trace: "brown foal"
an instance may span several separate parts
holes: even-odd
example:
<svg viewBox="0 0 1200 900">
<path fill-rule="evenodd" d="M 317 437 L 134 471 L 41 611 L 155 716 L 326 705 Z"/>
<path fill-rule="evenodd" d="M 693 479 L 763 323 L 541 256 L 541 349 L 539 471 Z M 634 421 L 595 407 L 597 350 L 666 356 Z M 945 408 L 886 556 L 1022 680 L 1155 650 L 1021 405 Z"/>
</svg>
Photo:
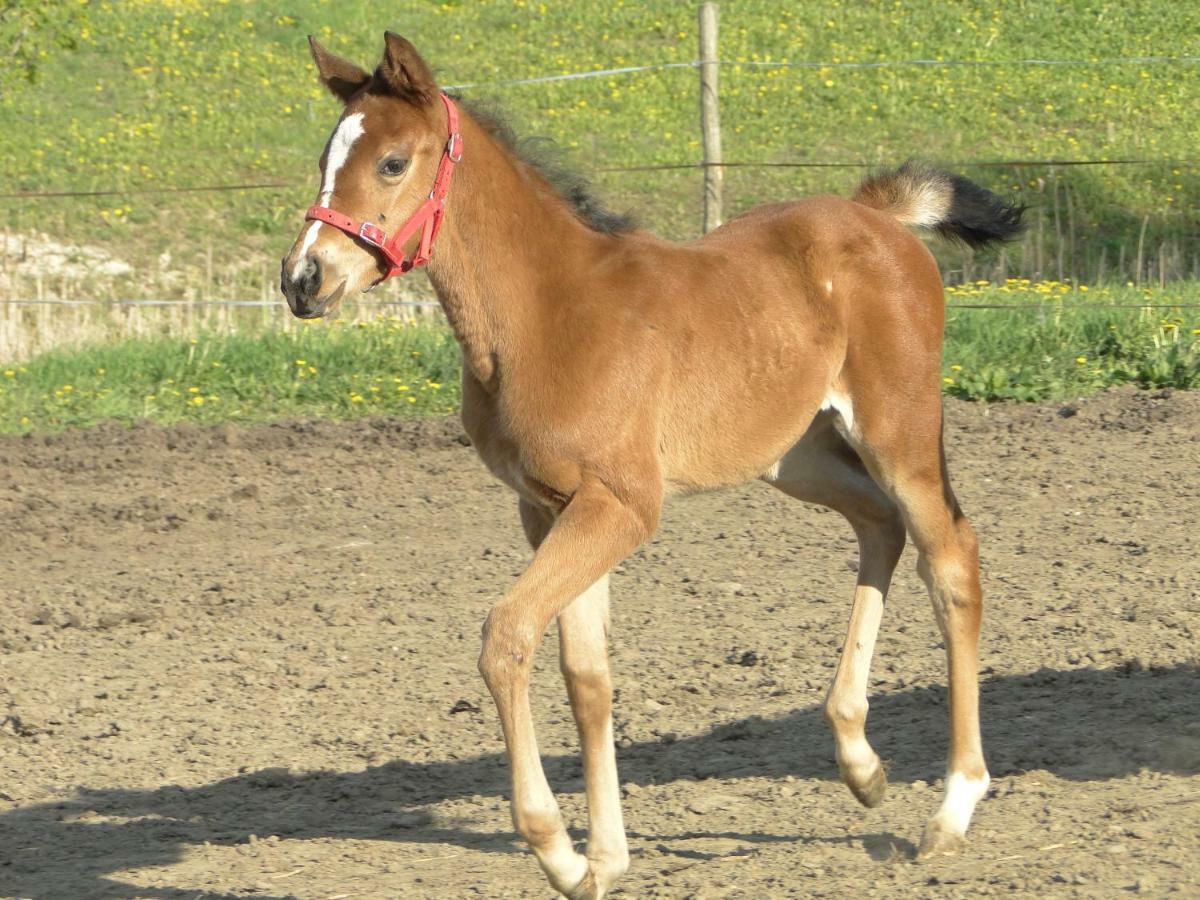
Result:
<svg viewBox="0 0 1200 900">
<path fill-rule="evenodd" d="M 609 570 L 654 533 L 665 496 L 760 478 L 795 498 L 835 509 L 847 518 L 859 540 L 860 566 L 847 637 L 825 708 L 843 778 L 860 802 L 874 807 L 886 793 L 884 767 L 865 737 L 868 671 L 889 583 L 908 534 L 916 546 L 948 658 L 951 732 L 944 800 L 924 831 L 922 856 L 958 847 L 988 782 L 979 731 L 977 656 L 981 603 L 976 539 L 951 490 L 943 453 L 940 358 L 944 311 L 941 279 L 931 254 L 904 226 L 931 229 L 977 246 L 1014 235 L 1022 212 L 960 177 L 911 165 L 865 180 L 851 200 L 823 197 L 757 207 L 697 241 L 670 243 L 595 210 L 579 190 L 559 192 L 540 167 L 523 160 L 496 122 L 464 108 L 443 227 L 427 271 L 464 354 L 462 422 L 486 466 L 515 491 L 534 559 L 486 618 L 479 667 L 497 705 L 511 764 L 513 818 L 556 890 L 571 898 L 601 898 L 628 867 L 612 729 L 612 691 L 607 655 Z M 347 292 L 366 290 L 395 271 L 375 245 L 356 236 L 360 221 L 398 230 L 428 199 L 445 161 L 452 103 L 442 98 L 429 70 L 408 41 L 388 33 L 383 61 L 372 75 L 312 44 L 321 79 L 346 107 L 324 153 L 318 209 L 283 263 L 282 289 L 296 316 L 328 314 Z M 575 850 L 541 766 L 528 694 L 532 658 L 547 627 L 558 619 L 562 668 L 581 742 L 590 827 L 585 856 Z M 352 226 L 329 224 L 335 212 Z"/>
</svg>

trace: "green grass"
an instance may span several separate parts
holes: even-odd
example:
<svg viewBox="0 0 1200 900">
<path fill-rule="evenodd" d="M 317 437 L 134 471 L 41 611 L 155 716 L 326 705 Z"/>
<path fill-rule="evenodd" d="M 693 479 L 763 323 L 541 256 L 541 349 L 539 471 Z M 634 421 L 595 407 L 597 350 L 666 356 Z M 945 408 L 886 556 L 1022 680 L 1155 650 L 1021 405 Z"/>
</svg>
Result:
<svg viewBox="0 0 1200 900">
<path fill-rule="evenodd" d="M 347 418 L 370 414 L 444 414 L 458 409 L 460 358 L 453 336 L 446 328 L 406 324 L 393 318 L 347 326 L 316 323 L 300 329 L 243 335 L 201 334 L 189 339 L 150 339 L 45 353 L 23 364 L 0 367 L 0 431 L 52 430 L 93 424 L 101 420 L 214 423 L 230 421 L 257 421 L 296 416 Z"/>
<path fill-rule="evenodd" d="M 212 243 L 219 266 L 241 262 L 257 287 L 263 257 L 277 259 L 299 228 L 300 214 L 316 192 L 316 161 L 339 110 L 316 82 L 304 39 L 308 33 L 366 66 L 374 64 L 389 26 L 414 39 L 444 83 L 483 82 L 635 64 L 690 61 L 696 56 L 695 4 L 669 0 L 536 3 L 531 0 L 368 3 L 363 0 L 293 0 L 283 13 L 271 4 L 202 0 L 92 2 L 76 17 L 44 17 L 35 84 L 9 74 L 0 93 L 0 182 L 6 191 L 122 189 L 278 180 L 295 186 L 271 191 L 152 196 L 134 194 L 63 200 L 0 200 L 0 217 L 13 230 L 53 230 L 68 238 L 110 244 L 118 255 L 145 264 L 169 250 L 177 261 L 201 257 Z M 839 69 L 723 68 L 721 93 L 726 158 L 741 161 L 789 160 L 895 162 L 914 154 L 945 160 L 1052 158 L 1195 159 L 1195 135 L 1200 132 L 1200 65 L 1041 67 L 1012 66 Z M 839 62 L 934 58 L 1003 62 L 1024 59 L 1200 54 L 1200 5 L 1142 0 L 1001 0 L 931 4 L 906 0 L 885 4 L 741 1 L 725 3 L 719 50 L 725 60 Z M 697 172 L 599 173 L 605 167 L 697 161 L 700 155 L 695 72 L 676 69 L 564 83 L 470 89 L 467 94 L 501 99 L 521 131 L 555 138 L 616 204 L 636 208 L 647 223 L 673 236 L 695 234 L 699 220 L 699 176 Z M 1053 273 L 1057 230 L 1069 245 L 1065 274 L 1087 274 L 1104 253 L 1110 275 L 1123 245 L 1131 267 L 1144 217 L 1147 261 L 1165 244 L 1175 269 L 1190 272 L 1197 262 L 1186 237 L 1196 225 L 1197 167 L 971 169 L 979 180 L 1044 210 L 1042 271 Z M 734 208 L 826 190 L 845 192 L 859 176 L 854 170 L 738 170 L 728 172 L 728 204 Z M 15 25 L 0 25 L 0 51 L 13 42 Z M 251 283 L 248 275 L 225 286 L 234 294 Z"/>
<path fill-rule="evenodd" d="M 1194 284 L 1179 284 L 1165 291 L 1132 288 L 1075 288 L 1055 282 L 1032 284 L 1016 281 L 1000 287 L 973 285 L 947 289 L 949 304 L 1011 305 L 1011 309 L 949 309 L 947 317 L 943 358 L 944 392 L 968 400 L 1056 400 L 1085 395 L 1112 385 L 1133 384 L 1146 388 L 1200 388 L 1200 309 L 1185 308 L 1200 304 L 1200 288 Z M 1136 307 L 1139 302 L 1152 305 L 1140 309 L 1106 308 L 1111 305 Z"/>
<path fill-rule="evenodd" d="M 315 323 L 296 330 L 243 335 L 201 335 L 191 339 L 134 340 L 71 352 L 55 350 L 20 365 L 0 366 L 0 432 L 51 430 L 91 424 L 101 420 L 211 423 L 302 416 L 349 418 L 365 415 L 445 414 L 458 408 L 460 359 L 451 332 L 439 325 L 407 325 L 393 318 L 348 325 Z M 1200 387 L 1200 311 L 1183 307 L 1200 302 L 1200 287 L 1190 283 L 1163 292 L 1129 288 L 1072 289 L 1054 282 L 1031 284 L 1016 282 L 1000 286 L 970 286 L 948 290 L 950 304 L 1003 304 L 1009 309 L 951 309 L 948 314 L 943 368 L 946 393 L 973 400 L 1046 400 L 1077 397 L 1114 384 L 1186 388 Z M 1179 304 L 1177 309 L 1108 309 L 1108 304 Z"/>
</svg>

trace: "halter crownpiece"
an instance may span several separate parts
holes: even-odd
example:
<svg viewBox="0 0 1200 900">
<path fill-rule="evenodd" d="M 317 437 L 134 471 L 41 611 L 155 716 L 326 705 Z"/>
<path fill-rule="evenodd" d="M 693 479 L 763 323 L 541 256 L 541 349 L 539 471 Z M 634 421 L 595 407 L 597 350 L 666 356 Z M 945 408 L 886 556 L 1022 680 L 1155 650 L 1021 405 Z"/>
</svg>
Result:
<svg viewBox="0 0 1200 900">
<path fill-rule="evenodd" d="M 385 230 L 374 223 L 356 220 L 324 206 L 314 205 L 307 210 L 305 220 L 316 220 L 329 224 L 379 251 L 391 266 L 382 280 L 408 272 L 429 262 L 445 211 L 445 205 L 455 165 L 462 160 L 463 140 L 459 128 L 459 118 L 456 106 L 446 93 L 440 95 L 446 108 L 448 117 L 448 137 L 429 196 L 413 216 L 389 239 Z M 417 250 L 411 258 L 405 257 L 404 246 L 419 228 L 421 235 Z"/>
</svg>

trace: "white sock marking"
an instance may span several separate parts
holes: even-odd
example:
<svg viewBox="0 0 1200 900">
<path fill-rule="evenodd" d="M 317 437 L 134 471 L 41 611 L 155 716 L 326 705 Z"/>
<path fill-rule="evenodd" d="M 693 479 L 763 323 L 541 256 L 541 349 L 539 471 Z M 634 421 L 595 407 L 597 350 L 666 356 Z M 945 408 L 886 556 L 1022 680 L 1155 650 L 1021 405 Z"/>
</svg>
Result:
<svg viewBox="0 0 1200 900">
<path fill-rule="evenodd" d="M 944 829 L 956 835 L 965 835 L 977 802 L 986 794 L 990 780 L 986 773 L 982 779 L 972 779 L 960 773 L 950 773 L 945 781 L 945 797 L 937 815 Z"/>
<path fill-rule="evenodd" d="M 328 151 L 322 188 L 317 205 L 327 208 L 334 192 L 336 176 L 347 160 L 352 147 L 365 130 L 363 123 L 364 113 L 356 113 L 342 119 L 330 141 Z M 308 251 L 316 240 L 322 222 L 314 221 L 307 230 L 293 269 L 293 279 L 298 279 L 304 266 Z"/>
</svg>

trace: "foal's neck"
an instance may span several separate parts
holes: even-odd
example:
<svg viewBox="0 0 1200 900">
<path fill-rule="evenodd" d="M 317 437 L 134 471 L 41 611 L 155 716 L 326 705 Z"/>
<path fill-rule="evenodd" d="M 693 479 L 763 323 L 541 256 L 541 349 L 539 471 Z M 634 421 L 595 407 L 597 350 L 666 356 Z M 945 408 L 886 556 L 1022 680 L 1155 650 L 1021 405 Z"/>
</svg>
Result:
<svg viewBox="0 0 1200 900">
<path fill-rule="evenodd" d="M 486 390 L 497 387 L 501 360 L 507 368 L 526 356 L 521 344 L 544 339 L 542 324 L 549 306 L 567 299 L 585 261 L 602 252 L 606 241 L 612 240 L 588 228 L 537 171 L 516 157 L 469 117 L 463 116 L 464 156 L 456 171 L 448 201 L 444 228 L 427 272 L 463 351 L 465 365 Z"/>
</svg>

